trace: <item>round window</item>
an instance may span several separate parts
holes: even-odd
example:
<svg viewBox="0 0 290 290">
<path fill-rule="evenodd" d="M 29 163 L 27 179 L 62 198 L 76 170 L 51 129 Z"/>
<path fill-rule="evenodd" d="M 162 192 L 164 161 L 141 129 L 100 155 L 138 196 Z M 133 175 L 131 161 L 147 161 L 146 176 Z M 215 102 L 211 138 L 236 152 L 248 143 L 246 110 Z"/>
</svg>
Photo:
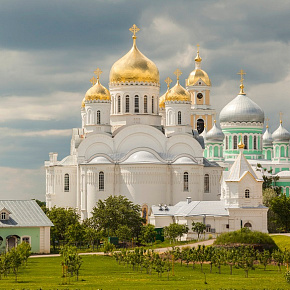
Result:
<svg viewBox="0 0 290 290">
<path fill-rule="evenodd" d="M 198 93 L 197 96 L 198 99 L 202 99 L 203 98 L 203 94 L 202 93 Z"/>
</svg>

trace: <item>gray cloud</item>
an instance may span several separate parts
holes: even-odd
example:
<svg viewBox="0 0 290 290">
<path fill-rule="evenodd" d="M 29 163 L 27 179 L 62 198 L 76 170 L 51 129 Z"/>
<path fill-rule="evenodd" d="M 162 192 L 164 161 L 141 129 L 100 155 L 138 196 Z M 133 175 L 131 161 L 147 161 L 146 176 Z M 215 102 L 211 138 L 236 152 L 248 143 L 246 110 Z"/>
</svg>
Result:
<svg viewBox="0 0 290 290">
<path fill-rule="evenodd" d="M 175 80 L 173 72 L 177 67 L 182 70 L 181 81 L 182 85 L 193 68 L 197 42 L 201 45 L 202 67 L 210 76 L 212 83 L 212 103 L 218 112 L 239 92 L 239 77 L 236 73 L 242 68 L 247 72 L 245 83 L 247 94 L 263 108 L 270 119 L 270 129 L 275 130 L 278 123 L 278 112 L 289 108 L 290 68 L 290 5 L 288 1 L 247 0 L 243 1 L 222 0 L 140 1 L 53 0 L 49 1 L 29 0 L 25 1 L 16 0 L 12 1 L 1 1 L 0 20 L 0 127 L 2 148 L 0 152 L 0 175 L 6 176 L 7 168 L 11 168 L 11 172 L 22 170 L 22 180 L 25 175 L 38 176 L 35 170 L 41 167 L 51 151 L 58 151 L 61 159 L 69 153 L 70 139 L 65 132 L 72 128 L 81 126 L 80 115 L 80 104 L 90 85 L 89 80 L 97 66 L 103 70 L 101 83 L 107 87 L 111 65 L 127 52 L 132 44 L 131 34 L 128 30 L 134 22 L 141 28 L 137 41 L 139 49 L 157 65 L 160 71 L 161 95 L 165 92 L 166 86 L 163 80 L 168 76 Z M 285 113 L 284 124 L 290 131 L 290 117 Z M 44 186 L 37 181 L 34 186 L 43 191 Z M 8 188 L 8 181 L 0 185 L 2 191 Z M 27 177 L 32 183 L 34 179 Z"/>
</svg>

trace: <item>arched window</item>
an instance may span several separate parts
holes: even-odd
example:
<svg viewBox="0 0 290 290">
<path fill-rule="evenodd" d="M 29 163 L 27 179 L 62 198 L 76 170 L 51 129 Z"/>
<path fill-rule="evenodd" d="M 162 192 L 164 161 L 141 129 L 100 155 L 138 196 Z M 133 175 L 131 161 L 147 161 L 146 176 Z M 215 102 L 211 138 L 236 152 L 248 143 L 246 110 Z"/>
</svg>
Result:
<svg viewBox="0 0 290 290">
<path fill-rule="evenodd" d="M 237 136 L 234 136 L 233 139 L 233 149 L 237 149 Z"/>
<path fill-rule="evenodd" d="M 257 138 L 258 137 L 254 136 L 254 147 L 253 145 L 255 151 L 257 148 Z"/>
<path fill-rule="evenodd" d="M 197 96 L 198 99 L 202 99 L 203 98 L 203 94 L 202 93 L 198 93 Z"/>
<path fill-rule="evenodd" d="M 144 113 L 148 113 L 147 101 L 147 97 L 145 94 L 144 99 Z"/>
<path fill-rule="evenodd" d="M 64 190 L 65 192 L 69 192 L 69 174 L 65 174 L 64 177 Z"/>
<path fill-rule="evenodd" d="M 152 115 L 154 112 L 154 96 L 152 96 Z"/>
<path fill-rule="evenodd" d="M 189 185 L 188 183 L 189 179 L 188 172 L 184 172 L 183 179 L 183 186 L 184 184 L 183 188 L 184 187 L 183 191 L 189 191 Z"/>
<path fill-rule="evenodd" d="M 204 191 L 205 193 L 209 193 L 210 190 L 209 189 L 210 185 L 209 187 L 209 174 L 205 174 L 204 179 Z"/>
<path fill-rule="evenodd" d="M 135 113 L 139 113 L 139 96 L 137 95 L 135 95 Z"/>
<path fill-rule="evenodd" d="M 225 145 L 227 151 L 228 149 L 228 136 L 226 136 L 225 142 L 226 144 Z"/>
<path fill-rule="evenodd" d="M 244 149 L 248 149 L 248 138 L 245 134 L 244 137 Z"/>
<path fill-rule="evenodd" d="M 248 222 L 244 224 L 244 227 L 247 228 L 252 228 L 252 227 L 251 223 Z"/>
<path fill-rule="evenodd" d="M 130 102 L 129 95 L 126 95 L 126 105 L 125 112 L 128 113 L 129 113 L 130 109 Z"/>
<path fill-rule="evenodd" d="M 178 125 L 181 125 L 181 111 L 178 111 Z"/>
<path fill-rule="evenodd" d="M 101 114 L 99 109 L 97 112 L 97 124 L 101 124 Z"/>
<path fill-rule="evenodd" d="M 247 189 L 245 191 L 245 198 L 250 198 L 250 191 L 251 190 Z"/>
<path fill-rule="evenodd" d="M 121 111 L 121 98 L 122 97 L 118 96 L 118 113 L 122 112 Z"/>
<path fill-rule="evenodd" d="M 197 122 L 197 130 L 200 135 L 204 130 L 204 120 L 202 119 L 198 119 Z"/>
<path fill-rule="evenodd" d="M 99 191 L 104 191 L 104 172 L 100 171 L 102 172 L 99 172 Z"/>
</svg>

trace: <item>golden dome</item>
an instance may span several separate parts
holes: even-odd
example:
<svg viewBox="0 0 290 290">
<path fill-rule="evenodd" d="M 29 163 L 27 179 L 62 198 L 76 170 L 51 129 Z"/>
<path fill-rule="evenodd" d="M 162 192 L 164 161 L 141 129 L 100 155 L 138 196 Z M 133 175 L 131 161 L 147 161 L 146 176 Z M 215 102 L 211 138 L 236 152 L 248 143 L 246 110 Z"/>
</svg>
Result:
<svg viewBox="0 0 290 290">
<path fill-rule="evenodd" d="M 93 85 L 86 93 L 85 97 L 82 102 L 82 107 L 86 106 L 85 105 L 85 101 L 87 101 L 102 100 L 107 101 L 111 99 L 109 91 L 103 86 L 101 84 L 99 80 L 99 75 L 101 72 L 98 68 L 95 72 L 97 75 L 97 81 L 94 77 L 90 80 L 93 84 Z"/>
<path fill-rule="evenodd" d="M 196 85 L 197 81 L 201 79 L 207 86 L 211 86 L 211 82 L 206 72 L 201 69 L 201 63 L 202 59 L 199 54 L 199 45 L 197 45 L 197 55 L 195 59 L 195 68 L 190 74 L 187 80 L 186 81 L 186 86 L 192 86 Z"/>
<path fill-rule="evenodd" d="M 133 37 L 133 45 L 130 51 L 124 56 L 113 64 L 110 73 L 110 83 L 125 82 L 138 82 L 159 83 L 159 71 L 155 64 L 145 56 L 139 51 L 136 45 L 136 36 L 135 34 L 139 29 L 134 25 L 138 30 L 135 30 Z"/>
<path fill-rule="evenodd" d="M 177 69 L 175 73 L 177 76 L 177 81 L 176 85 L 169 90 L 166 94 L 165 101 L 191 101 L 191 96 L 189 92 L 180 85 L 179 80 L 179 75 L 182 73 Z"/>
<path fill-rule="evenodd" d="M 211 82 L 209 78 L 207 73 L 201 69 L 194 69 L 190 74 L 186 82 L 187 87 L 188 86 L 192 86 L 195 85 L 198 80 L 201 79 L 207 86 L 211 86 Z"/>
</svg>

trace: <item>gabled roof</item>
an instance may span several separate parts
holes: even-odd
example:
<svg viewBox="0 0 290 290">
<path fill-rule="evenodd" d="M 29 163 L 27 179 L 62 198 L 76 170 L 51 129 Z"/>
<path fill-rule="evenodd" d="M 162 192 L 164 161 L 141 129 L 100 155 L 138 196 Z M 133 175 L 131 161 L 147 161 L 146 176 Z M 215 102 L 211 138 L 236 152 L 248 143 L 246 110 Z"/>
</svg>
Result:
<svg viewBox="0 0 290 290">
<path fill-rule="evenodd" d="M 193 201 L 189 203 L 186 201 L 182 201 L 173 206 L 168 206 L 166 211 L 163 207 L 161 211 L 159 206 L 152 206 L 152 211 L 153 215 L 158 216 L 181 216 L 185 217 L 196 216 L 229 216 L 228 211 L 225 207 L 224 201 Z"/>
<path fill-rule="evenodd" d="M 245 172 L 249 172 L 253 177 L 254 179 L 259 180 L 259 179 L 249 163 L 241 151 L 236 160 L 230 169 L 228 175 L 227 173 L 227 177 L 225 176 L 226 181 L 240 181 L 241 179 L 245 174 Z"/>
<path fill-rule="evenodd" d="M 53 226 L 53 224 L 34 200 L 0 200 L 0 209 L 4 208 L 10 212 L 9 219 L 5 220 L 0 220 L 0 228 L 7 227 L 30 227 L 49 226 Z"/>
</svg>

